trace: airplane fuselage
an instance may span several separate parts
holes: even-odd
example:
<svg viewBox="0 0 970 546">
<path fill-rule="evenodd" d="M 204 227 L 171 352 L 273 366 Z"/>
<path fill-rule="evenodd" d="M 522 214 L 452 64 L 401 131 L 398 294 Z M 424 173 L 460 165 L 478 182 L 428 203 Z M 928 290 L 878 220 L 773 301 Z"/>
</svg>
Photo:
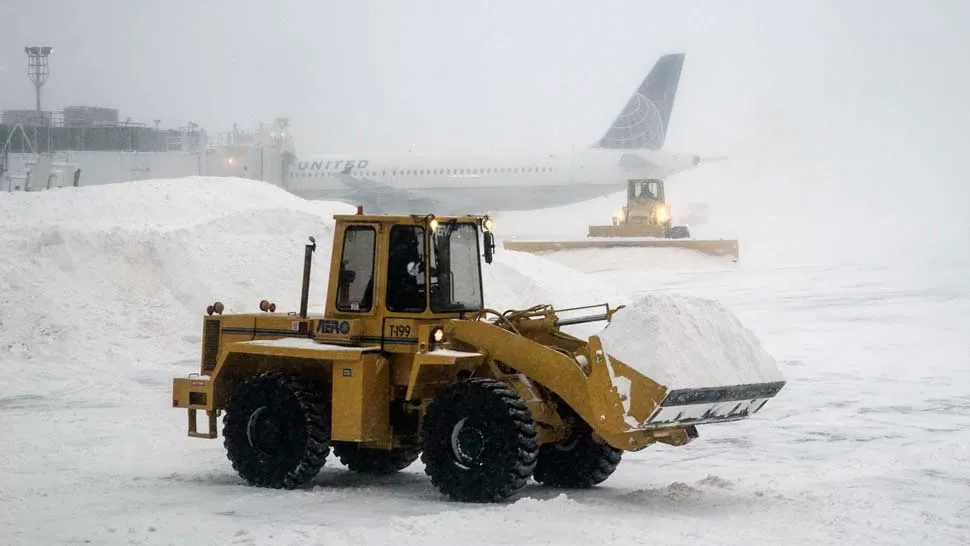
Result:
<svg viewBox="0 0 970 546">
<path fill-rule="evenodd" d="M 615 117 L 612 123 L 593 146 L 558 153 L 481 156 L 423 156 L 411 153 L 393 156 L 381 156 L 360 154 L 324 156 L 297 160 L 286 169 L 284 184 L 289 191 L 307 199 L 340 201 L 351 205 L 361 204 L 376 212 L 393 212 L 459 214 L 511 210 L 529 210 L 571 204 L 622 191 L 630 178 L 664 178 L 697 165 L 700 160 L 696 155 L 680 155 L 664 151 L 663 147 L 684 60 L 684 53 L 662 55 Z"/>
<path fill-rule="evenodd" d="M 662 178 L 696 165 L 696 157 L 649 150 L 613 150 L 594 148 L 575 152 L 524 156 L 421 156 L 409 154 L 393 156 L 360 155 L 354 156 L 325 156 L 297 160 L 286 173 L 286 189 L 306 199 L 339 201 L 351 204 L 364 204 L 374 211 L 425 212 L 433 210 L 443 214 L 458 214 L 478 211 L 527 210 L 570 204 L 622 191 L 630 178 Z"/>
</svg>

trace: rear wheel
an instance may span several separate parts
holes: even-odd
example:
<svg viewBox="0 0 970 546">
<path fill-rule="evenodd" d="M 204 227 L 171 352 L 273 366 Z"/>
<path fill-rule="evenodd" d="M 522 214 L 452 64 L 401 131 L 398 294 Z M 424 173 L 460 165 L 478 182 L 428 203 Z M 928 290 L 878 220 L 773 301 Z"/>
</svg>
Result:
<svg viewBox="0 0 970 546">
<path fill-rule="evenodd" d="M 348 467 L 352 471 L 369 474 L 390 474 L 404 469 L 414 462 L 420 455 L 420 446 L 407 446 L 389 450 L 361 447 L 358 443 L 348 442 L 334 442 L 332 445 L 334 454 L 340 459 L 341 463 Z"/>
<path fill-rule="evenodd" d="M 252 485 L 267 487 L 292 489 L 306 483 L 319 473 L 329 453 L 329 411 L 323 414 L 313 398 L 313 392 L 293 377 L 277 372 L 268 372 L 251 377 L 240 384 L 232 394 L 226 406 L 224 421 L 224 446 L 234 469 Z"/>
<path fill-rule="evenodd" d="M 672 226 L 667 230 L 666 234 L 666 238 L 671 239 L 685 239 L 690 238 L 690 231 L 688 226 Z"/>
<path fill-rule="evenodd" d="M 545 444 L 540 448 L 537 462 L 534 472 L 534 480 L 548 486 L 566 488 L 589 488 L 604 481 L 613 473 L 620 462 L 622 451 L 595 439 L 591 429 L 577 417 L 573 431 L 567 439 L 553 444 Z"/>
<path fill-rule="evenodd" d="M 512 495 L 526 484 L 535 466 L 537 454 L 536 435 L 530 411 L 517 392 L 500 381 L 479 378 L 461 381 L 444 389 L 429 405 L 423 424 L 422 460 L 433 484 L 443 493 L 456 500 L 475 502 L 500 501 Z"/>
</svg>

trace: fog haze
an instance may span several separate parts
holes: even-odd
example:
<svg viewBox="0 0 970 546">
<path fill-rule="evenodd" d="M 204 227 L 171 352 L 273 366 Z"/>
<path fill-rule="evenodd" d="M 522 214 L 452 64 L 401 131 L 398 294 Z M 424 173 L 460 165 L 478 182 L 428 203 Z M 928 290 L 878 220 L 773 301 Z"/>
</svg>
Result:
<svg viewBox="0 0 970 546">
<path fill-rule="evenodd" d="M 191 119 L 213 132 L 283 116 L 291 117 L 299 153 L 549 150 L 585 147 L 598 138 L 656 59 L 663 52 L 685 51 L 687 60 L 667 142 L 667 148 L 732 158 L 681 177 L 712 200 L 719 194 L 721 208 L 757 204 L 756 217 L 783 206 L 794 215 L 831 209 L 830 222 L 846 222 L 848 213 L 880 217 L 881 226 L 921 238 L 924 229 L 942 229 L 964 249 L 969 246 L 964 208 L 970 199 L 962 169 L 967 128 L 970 124 L 970 32 L 970 5 L 956 0 L 923 3 L 898 1 L 730 2 L 390 2 L 230 1 L 145 3 L 117 0 L 63 1 L 0 4 L 0 20 L 8 23 L 0 38 L 0 107 L 31 107 L 33 99 L 22 46 L 41 43 L 53 45 L 52 74 L 44 90 L 45 108 L 82 104 L 118 107 L 123 118 L 178 127 Z"/>
</svg>

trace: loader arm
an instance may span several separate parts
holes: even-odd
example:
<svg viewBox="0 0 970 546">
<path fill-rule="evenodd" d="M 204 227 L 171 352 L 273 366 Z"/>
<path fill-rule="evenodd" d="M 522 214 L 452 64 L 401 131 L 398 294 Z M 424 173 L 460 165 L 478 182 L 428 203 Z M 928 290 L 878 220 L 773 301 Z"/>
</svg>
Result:
<svg viewBox="0 0 970 546">
<path fill-rule="evenodd" d="M 445 324 L 446 336 L 470 345 L 491 360 L 500 361 L 555 393 L 608 443 L 620 449 L 636 450 L 658 441 L 679 445 L 690 440 L 694 431 L 688 432 L 687 427 L 675 425 L 666 428 L 638 429 L 631 427 L 622 395 L 616 387 L 615 373 L 597 338 L 586 346 L 586 356 L 590 364 L 588 374 L 572 356 L 490 323 L 481 321 L 453 320 Z M 666 388 L 641 376 L 638 386 L 640 391 L 645 393 L 644 400 L 651 400 L 653 407 L 665 398 Z"/>
<path fill-rule="evenodd" d="M 445 335 L 473 346 L 492 360 L 499 361 L 520 372 L 526 374 L 529 378 L 554 391 L 585 419 L 590 415 L 590 403 L 586 385 L 588 378 L 578 363 L 567 355 L 490 323 L 479 321 L 464 321 L 456 320 L 448 323 L 445 327 Z"/>
</svg>

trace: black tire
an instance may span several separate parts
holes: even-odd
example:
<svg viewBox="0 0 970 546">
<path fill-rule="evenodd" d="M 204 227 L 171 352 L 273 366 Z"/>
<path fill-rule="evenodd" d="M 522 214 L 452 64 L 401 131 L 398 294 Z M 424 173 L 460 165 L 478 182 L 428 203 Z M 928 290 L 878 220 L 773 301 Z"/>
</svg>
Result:
<svg viewBox="0 0 970 546">
<path fill-rule="evenodd" d="M 509 497 L 525 486 L 535 467 L 538 451 L 534 426 L 530 411 L 516 391 L 500 381 L 479 378 L 460 381 L 446 388 L 429 404 L 422 428 L 422 460 L 425 465 L 425 471 L 437 489 L 455 500 L 470 502 L 497 502 Z"/>
<path fill-rule="evenodd" d="M 672 226 L 667 230 L 666 234 L 666 238 L 671 239 L 685 239 L 690 238 L 690 231 L 688 226 Z"/>
<path fill-rule="evenodd" d="M 420 446 L 408 446 L 388 450 L 362 447 L 358 444 L 353 442 L 332 442 L 333 452 L 343 464 L 353 471 L 361 473 L 378 475 L 391 474 L 403 470 L 412 464 L 420 456 Z"/>
<path fill-rule="evenodd" d="M 293 489 L 306 483 L 319 473 L 329 453 L 329 412 L 318 407 L 312 393 L 295 378 L 276 372 L 267 372 L 248 378 L 237 387 L 227 403 L 224 421 L 224 445 L 233 467 L 242 478 L 253 486 Z"/>
<path fill-rule="evenodd" d="M 590 428 L 576 417 L 574 432 L 566 440 L 553 444 L 544 444 L 540 449 L 533 477 L 537 482 L 547 486 L 579 489 L 592 487 L 604 481 L 614 472 L 621 460 L 622 451 L 595 439 Z"/>
</svg>

